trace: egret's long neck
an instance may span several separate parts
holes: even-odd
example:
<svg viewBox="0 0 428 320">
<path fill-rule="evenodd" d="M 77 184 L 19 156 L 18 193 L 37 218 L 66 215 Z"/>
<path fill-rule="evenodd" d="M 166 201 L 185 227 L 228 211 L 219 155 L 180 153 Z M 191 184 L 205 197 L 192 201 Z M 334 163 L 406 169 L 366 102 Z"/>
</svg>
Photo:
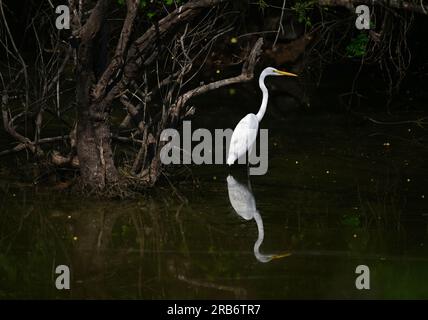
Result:
<svg viewBox="0 0 428 320">
<path fill-rule="evenodd" d="M 268 99 L 268 91 L 266 86 L 264 82 L 265 76 L 266 75 L 261 75 L 259 79 L 259 85 L 263 95 L 261 106 L 256 116 L 259 122 L 261 121 L 265 113 L 267 107 Z"/>
<path fill-rule="evenodd" d="M 258 211 L 257 210 L 254 214 L 254 219 L 256 222 L 258 230 L 258 238 L 254 245 L 254 246 L 253 250 L 256 257 L 259 261 L 264 263 L 268 262 L 272 259 L 269 255 L 265 255 L 261 253 L 260 252 L 260 247 L 263 242 L 264 238 L 264 229 L 262 217 L 260 215 Z"/>
</svg>

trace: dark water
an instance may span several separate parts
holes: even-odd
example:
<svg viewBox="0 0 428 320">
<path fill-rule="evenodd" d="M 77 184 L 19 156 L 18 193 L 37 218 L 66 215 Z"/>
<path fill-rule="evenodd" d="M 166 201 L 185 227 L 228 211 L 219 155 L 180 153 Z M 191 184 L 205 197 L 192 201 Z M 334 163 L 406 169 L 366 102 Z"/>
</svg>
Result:
<svg viewBox="0 0 428 320">
<path fill-rule="evenodd" d="M 234 168 L 227 184 L 228 170 L 222 166 L 193 166 L 186 179 L 172 181 L 174 189 L 167 184 L 139 200 L 117 201 L 88 200 L 66 194 L 55 189 L 16 182 L 11 172 L 3 172 L 0 188 L 0 298 L 277 298 L 428 298 L 428 183 L 427 148 L 421 142 L 425 131 L 413 125 L 383 126 L 351 120 L 345 116 L 326 112 L 310 111 L 285 114 L 272 105 L 261 127 L 269 129 L 269 169 L 267 175 L 251 177 L 251 192 L 248 185 L 244 167 Z M 207 99 L 199 110 L 202 115 L 193 125 L 215 128 L 232 127 L 244 114 L 257 108 L 258 100 L 248 102 L 251 107 L 231 109 L 242 102 L 236 96 L 227 107 L 221 103 L 226 98 L 219 96 L 218 100 Z M 60 291 L 55 288 L 55 267 L 61 264 L 69 265 L 72 275 L 71 290 Z M 367 265 L 370 270 L 370 290 L 357 290 L 355 286 L 357 265 Z M 245 219 L 234 210 L 231 199 L 253 207 Z M 218 101 L 221 106 L 212 108 Z"/>
</svg>

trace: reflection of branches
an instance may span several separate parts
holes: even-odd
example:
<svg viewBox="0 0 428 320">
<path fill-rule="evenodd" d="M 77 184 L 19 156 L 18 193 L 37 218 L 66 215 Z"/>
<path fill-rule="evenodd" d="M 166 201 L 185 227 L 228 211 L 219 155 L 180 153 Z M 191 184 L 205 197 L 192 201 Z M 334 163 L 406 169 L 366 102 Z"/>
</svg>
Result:
<svg viewBox="0 0 428 320">
<path fill-rule="evenodd" d="M 199 280 L 192 279 L 185 276 L 186 275 L 178 274 L 178 279 L 184 282 L 193 286 L 209 288 L 216 289 L 216 290 L 232 292 L 233 293 L 235 297 L 233 298 L 238 299 L 246 299 L 247 295 L 247 291 L 244 288 L 240 287 L 229 286 L 217 284 L 216 283 Z"/>
</svg>

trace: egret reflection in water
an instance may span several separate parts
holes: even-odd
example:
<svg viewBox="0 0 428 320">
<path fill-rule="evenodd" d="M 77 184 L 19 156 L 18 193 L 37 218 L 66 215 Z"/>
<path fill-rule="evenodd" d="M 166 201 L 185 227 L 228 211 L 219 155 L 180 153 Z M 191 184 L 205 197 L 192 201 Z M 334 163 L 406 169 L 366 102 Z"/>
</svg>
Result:
<svg viewBox="0 0 428 320">
<path fill-rule="evenodd" d="M 264 239 L 264 230 L 263 221 L 261 216 L 257 209 L 255 199 L 251 190 L 251 186 L 246 186 L 235 180 L 233 176 L 229 175 L 227 178 L 228 192 L 230 202 L 235 211 L 239 216 L 248 221 L 254 219 L 257 225 L 258 231 L 258 238 L 254 245 L 254 254 L 258 261 L 265 263 L 272 260 L 288 256 L 292 253 L 274 254 L 264 254 L 260 252 L 260 247 Z"/>
</svg>

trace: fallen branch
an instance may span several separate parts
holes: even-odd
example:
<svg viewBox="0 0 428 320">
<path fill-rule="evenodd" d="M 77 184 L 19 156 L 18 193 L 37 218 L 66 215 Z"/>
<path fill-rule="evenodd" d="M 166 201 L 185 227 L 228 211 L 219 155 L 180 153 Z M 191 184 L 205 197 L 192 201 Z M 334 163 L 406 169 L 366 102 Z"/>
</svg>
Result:
<svg viewBox="0 0 428 320">
<path fill-rule="evenodd" d="M 35 143 L 31 142 L 27 137 L 28 141 L 27 143 L 23 142 L 20 143 L 11 149 L 5 150 L 0 152 L 0 156 L 1 156 L 21 151 L 27 148 L 28 148 L 32 151 L 35 150 L 34 144 Z M 69 138 L 68 134 L 63 136 L 52 137 L 40 139 L 38 142 L 38 144 L 52 143 L 55 142 L 68 139 Z M 40 149 L 39 152 L 41 151 Z"/>
</svg>

